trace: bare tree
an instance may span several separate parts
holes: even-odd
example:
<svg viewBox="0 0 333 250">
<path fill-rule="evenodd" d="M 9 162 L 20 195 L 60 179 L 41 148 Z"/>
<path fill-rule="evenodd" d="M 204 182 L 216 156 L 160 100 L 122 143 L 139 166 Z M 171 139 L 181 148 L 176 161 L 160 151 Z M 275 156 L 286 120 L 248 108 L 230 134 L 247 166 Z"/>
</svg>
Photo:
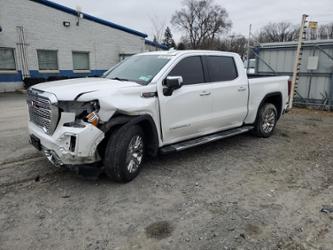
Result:
<svg viewBox="0 0 333 250">
<path fill-rule="evenodd" d="M 318 29 L 313 29 L 309 27 L 308 27 L 305 29 L 306 33 L 306 40 L 326 39 L 333 39 L 333 22 L 331 23 L 320 25 L 316 28 Z"/>
<path fill-rule="evenodd" d="M 332 23 L 321 25 L 320 24 L 319 29 L 318 31 L 320 40 L 321 39 L 333 39 L 333 22 L 330 22 Z"/>
<path fill-rule="evenodd" d="M 317 29 L 305 28 L 306 36 L 305 35 L 305 40 L 314 40 L 318 39 L 318 33 Z"/>
<path fill-rule="evenodd" d="M 185 50 L 186 49 L 186 45 L 182 42 L 179 42 L 177 45 L 177 50 Z"/>
<path fill-rule="evenodd" d="M 154 42 L 155 41 L 159 43 L 162 43 L 163 38 L 166 27 L 166 21 L 164 20 L 160 20 L 158 16 L 153 16 L 149 18 L 152 24 L 152 33 L 154 38 Z"/>
<path fill-rule="evenodd" d="M 229 20 L 227 11 L 219 5 L 214 4 L 213 0 L 184 0 L 184 6 L 181 10 L 176 12 L 172 17 L 171 22 L 174 26 L 185 33 L 184 36 L 189 42 L 191 48 L 196 49 L 201 48 L 205 48 L 211 44 L 216 38 L 224 32 L 227 32 L 231 27 L 231 21 Z"/>
<path fill-rule="evenodd" d="M 255 36 L 256 40 L 261 43 L 270 42 L 280 42 L 293 41 L 297 39 L 298 33 L 298 28 L 297 26 L 287 22 L 281 22 L 279 23 L 269 23 L 261 28 L 260 32 Z"/>
<path fill-rule="evenodd" d="M 246 55 L 247 51 L 247 39 L 242 35 L 238 34 L 235 34 L 231 35 L 226 38 L 221 39 L 217 41 L 216 42 L 216 49 L 224 51 L 228 51 L 238 53 L 243 59 Z"/>
</svg>

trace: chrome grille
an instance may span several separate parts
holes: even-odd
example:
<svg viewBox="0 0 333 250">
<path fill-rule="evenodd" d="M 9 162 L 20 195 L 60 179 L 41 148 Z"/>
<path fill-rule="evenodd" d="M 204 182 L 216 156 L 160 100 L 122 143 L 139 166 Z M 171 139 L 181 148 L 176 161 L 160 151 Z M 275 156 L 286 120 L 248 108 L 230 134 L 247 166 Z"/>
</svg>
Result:
<svg viewBox="0 0 333 250">
<path fill-rule="evenodd" d="M 30 121 L 40 127 L 48 134 L 52 134 L 56 128 L 58 122 L 59 114 L 59 110 L 57 106 L 56 107 L 57 101 L 56 96 L 50 93 L 44 92 L 34 89 L 29 89 L 27 92 L 27 102 L 28 104 Z"/>
</svg>

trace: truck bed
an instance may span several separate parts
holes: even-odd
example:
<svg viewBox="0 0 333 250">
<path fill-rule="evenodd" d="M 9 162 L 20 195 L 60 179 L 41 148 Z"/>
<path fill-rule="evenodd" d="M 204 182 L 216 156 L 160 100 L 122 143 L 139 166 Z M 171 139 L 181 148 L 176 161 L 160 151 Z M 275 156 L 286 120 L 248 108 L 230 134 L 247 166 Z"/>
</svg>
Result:
<svg viewBox="0 0 333 250">
<path fill-rule="evenodd" d="M 278 76 L 278 75 L 271 73 L 273 74 L 264 74 L 266 75 L 262 74 L 247 74 L 248 79 L 256 78 L 269 77 L 273 77 Z"/>
<path fill-rule="evenodd" d="M 287 104 L 288 100 L 288 84 L 289 76 L 261 76 L 259 77 L 251 78 L 248 80 L 249 84 L 249 90 L 248 115 L 246 119 L 246 123 L 250 123 L 254 121 L 256 117 L 258 107 L 260 106 L 260 102 L 264 99 L 267 93 L 282 93 L 282 102 L 283 108 Z"/>
</svg>

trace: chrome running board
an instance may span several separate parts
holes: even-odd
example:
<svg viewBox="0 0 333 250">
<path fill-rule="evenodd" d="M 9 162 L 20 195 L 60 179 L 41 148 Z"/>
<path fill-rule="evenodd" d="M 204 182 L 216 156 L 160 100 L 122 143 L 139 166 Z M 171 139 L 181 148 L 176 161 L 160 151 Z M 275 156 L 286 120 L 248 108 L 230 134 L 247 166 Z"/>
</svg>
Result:
<svg viewBox="0 0 333 250">
<path fill-rule="evenodd" d="M 160 152 L 163 154 L 180 151 L 193 147 L 211 142 L 226 138 L 247 132 L 253 129 L 253 126 L 244 126 L 242 127 L 233 129 L 220 132 L 213 134 L 208 135 L 198 138 L 192 139 L 178 143 L 166 146 L 160 149 Z"/>
</svg>

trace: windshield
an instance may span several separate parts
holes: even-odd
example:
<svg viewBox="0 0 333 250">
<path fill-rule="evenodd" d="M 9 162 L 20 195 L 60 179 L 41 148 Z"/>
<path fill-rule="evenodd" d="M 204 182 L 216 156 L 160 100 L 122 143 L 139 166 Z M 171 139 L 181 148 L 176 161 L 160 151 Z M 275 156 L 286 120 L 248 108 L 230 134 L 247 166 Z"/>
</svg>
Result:
<svg viewBox="0 0 333 250">
<path fill-rule="evenodd" d="M 133 81 L 143 85 L 147 85 L 154 77 L 166 64 L 170 60 L 171 56 L 161 55 L 136 55 L 128 58 L 110 70 L 105 73 L 104 77 L 106 78 L 118 80 L 123 81 Z"/>
</svg>

